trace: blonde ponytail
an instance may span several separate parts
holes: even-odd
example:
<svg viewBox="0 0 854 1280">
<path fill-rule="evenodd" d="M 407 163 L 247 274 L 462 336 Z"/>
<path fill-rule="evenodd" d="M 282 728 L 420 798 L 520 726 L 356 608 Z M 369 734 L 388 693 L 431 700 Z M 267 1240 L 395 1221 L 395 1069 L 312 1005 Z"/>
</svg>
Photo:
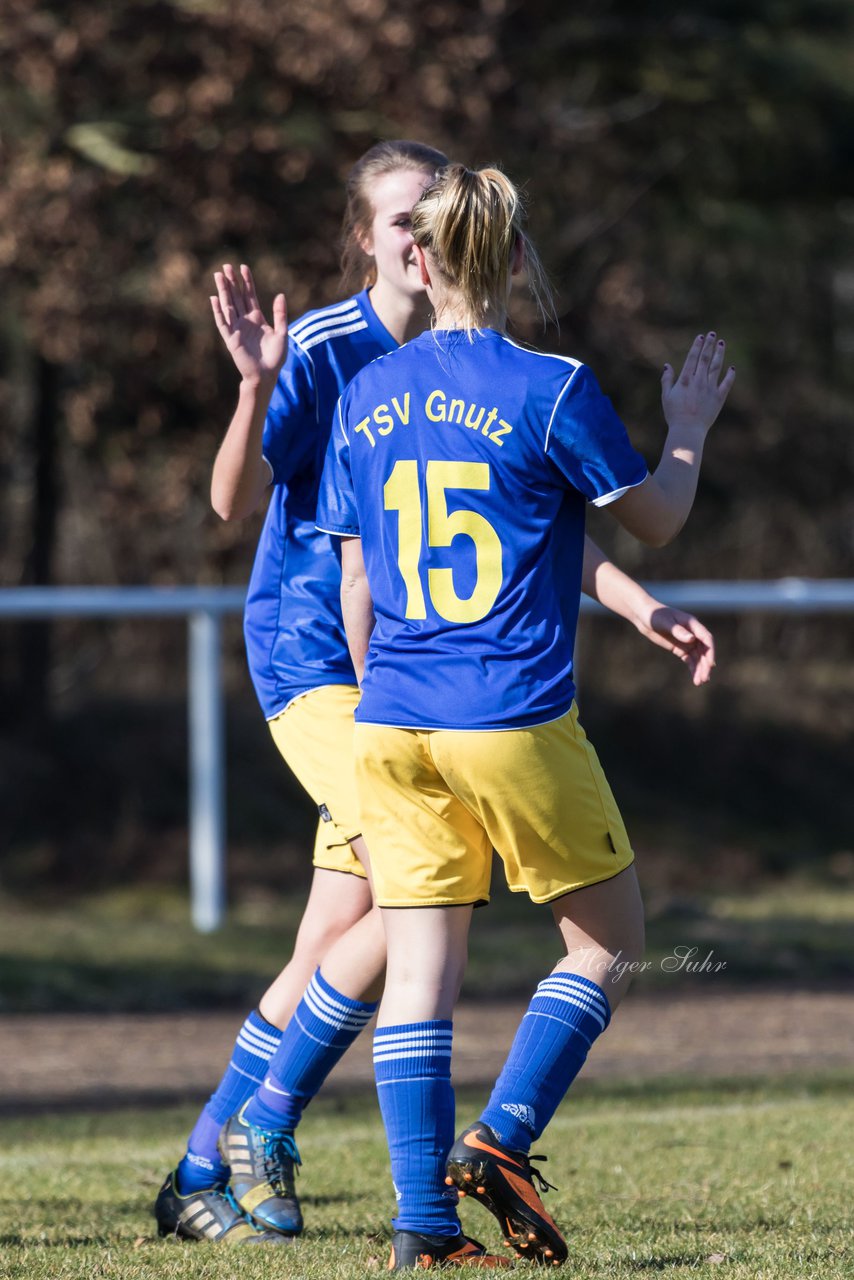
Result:
<svg viewBox="0 0 854 1280">
<path fill-rule="evenodd" d="M 427 189 L 412 211 L 412 232 L 415 243 L 428 252 L 442 277 L 458 296 L 466 328 L 479 328 L 490 311 L 505 309 L 514 248 L 518 240 L 524 245 L 529 286 L 544 321 L 552 312 L 551 291 L 536 252 L 522 229 L 525 211 L 520 193 L 506 175 L 494 167 L 471 171 L 459 163 L 447 166 Z"/>
</svg>

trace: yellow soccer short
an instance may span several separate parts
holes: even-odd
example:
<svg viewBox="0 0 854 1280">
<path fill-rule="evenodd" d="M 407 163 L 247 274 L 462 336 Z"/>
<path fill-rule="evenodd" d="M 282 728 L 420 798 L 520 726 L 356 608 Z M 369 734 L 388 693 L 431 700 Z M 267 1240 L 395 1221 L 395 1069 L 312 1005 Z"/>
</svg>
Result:
<svg viewBox="0 0 854 1280">
<path fill-rule="evenodd" d="M 575 704 L 561 719 L 531 728 L 499 731 L 412 730 L 359 723 L 355 725 L 356 767 L 364 835 L 370 850 L 376 899 L 384 907 L 459 905 L 488 900 L 493 846 L 502 859 L 509 889 L 527 893 L 535 903 L 550 902 L 566 893 L 613 877 L 632 863 L 633 854 L 621 816 L 595 752 L 578 722 Z"/>
<path fill-rule="evenodd" d="M 286 763 L 317 806 L 320 815 L 313 856 L 313 866 L 365 877 L 365 872 L 349 843 L 362 833 L 354 765 L 354 711 L 360 697 L 358 687 L 346 685 L 329 685 L 312 690 L 293 701 L 283 712 L 268 723 L 275 744 Z"/>
</svg>

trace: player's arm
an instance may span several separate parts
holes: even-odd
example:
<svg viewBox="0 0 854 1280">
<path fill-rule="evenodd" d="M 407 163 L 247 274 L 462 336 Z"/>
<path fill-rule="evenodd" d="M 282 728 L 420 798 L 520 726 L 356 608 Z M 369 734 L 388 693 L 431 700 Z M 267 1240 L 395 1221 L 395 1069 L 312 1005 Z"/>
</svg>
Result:
<svg viewBox="0 0 854 1280">
<path fill-rule="evenodd" d="M 350 397 L 349 391 L 342 396 L 337 405 L 318 491 L 317 528 L 340 539 L 341 559 L 341 608 L 347 642 L 357 680 L 361 685 L 370 640 L 375 624 L 373 604 L 365 567 L 360 532 L 361 527 L 352 476 L 346 406 Z"/>
<path fill-rule="evenodd" d="M 361 685 L 369 642 L 375 623 L 373 605 L 364 563 L 361 538 L 356 537 L 342 538 L 341 547 L 342 563 L 341 606 L 346 636 L 351 657 L 358 681 Z"/>
<path fill-rule="evenodd" d="M 687 665 L 695 686 L 707 683 L 715 663 L 714 638 L 698 619 L 681 610 L 670 608 L 655 598 L 638 583 L 612 563 L 592 539 L 585 537 L 582 583 L 583 591 L 615 614 L 626 619 L 650 642 L 671 652 Z"/>
<path fill-rule="evenodd" d="M 654 473 L 610 504 L 609 509 L 623 526 L 641 541 L 653 546 L 664 546 L 675 538 L 690 513 L 695 496 L 706 435 L 720 412 L 735 378 L 735 370 L 731 366 L 721 380 L 725 345 L 711 333 L 695 340 L 677 380 L 670 365 L 665 366 L 662 381 L 662 401 L 668 432 L 661 460 Z"/>
<path fill-rule="evenodd" d="M 217 293 L 210 299 L 217 328 L 241 377 L 237 406 L 215 460 L 211 483 L 211 505 L 224 520 L 241 519 L 253 513 L 272 480 L 272 471 L 261 451 L 266 416 L 280 371 L 287 355 L 287 319 L 285 297 L 280 293 L 273 300 L 273 326 L 268 324 L 259 304 L 251 272 L 247 266 L 241 266 L 239 276 L 229 263 L 215 274 Z"/>
</svg>

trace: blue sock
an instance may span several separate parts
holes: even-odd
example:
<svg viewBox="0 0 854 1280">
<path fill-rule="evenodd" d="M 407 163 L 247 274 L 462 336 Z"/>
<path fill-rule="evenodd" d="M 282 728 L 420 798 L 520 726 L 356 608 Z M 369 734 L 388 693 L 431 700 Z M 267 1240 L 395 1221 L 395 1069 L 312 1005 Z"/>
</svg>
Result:
<svg viewBox="0 0 854 1280">
<path fill-rule="evenodd" d="M 318 1091 L 328 1075 L 373 1015 L 379 1002 L 365 1003 L 342 995 L 325 980 L 318 968 L 282 1035 L 281 1043 L 270 1063 L 264 1080 L 243 1113 L 247 1122 L 260 1128 L 294 1130 L 300 1119 L 303 1107 Z"/>
<path fill-rule="evenodd" d="M 444 1185 L 446 1158 L 454 1139 L 454 1095 L 451 1083 L 452 1022 L 445 1019 L 377 1029 L 374 1039 L 374 1064 L 380 1107 L 387 1135 L 393 1180 L 398 1202 L 398 1216 L 391 1221 L 395 1229 L 450 1237 L 460 1232 L 456 1191 Z"/>
<path fill-rule="evenodd" d="M 481 1120 L 490 1126 L 504 1144 L 527 1153 L 533 1140 L 540 1136 L 584 1063 L 590 1046 L 610 1021 L 610 1006 L 603 990 L 587 978 L 565 972 L 552 973 L 540 983 L 522 1020 L 505 1063 Z"/>
<path fill-rule="evenodd" d="M 217 1140 L 222 1126 L 254 1092 L 263 1079 L 267 1064 L 277 1049 L 283 1033 L 264 1019 L 257 1010 L 249 1014 L 238 1035 L 229 1064 L 217 1088 L 205 1106 L 189 1138 L 187 1152 L 178 1165 L 178 1189 L 182 1195 L 214 1186 L 223 1186 L 228 1182 L 229 1170 L 218 1155 Z"/>
</svg>

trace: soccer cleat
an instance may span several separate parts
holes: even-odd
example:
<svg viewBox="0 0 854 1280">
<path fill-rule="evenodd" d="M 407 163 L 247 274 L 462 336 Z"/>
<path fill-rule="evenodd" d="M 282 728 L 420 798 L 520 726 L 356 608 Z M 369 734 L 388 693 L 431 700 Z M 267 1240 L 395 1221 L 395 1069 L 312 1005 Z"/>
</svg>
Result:
<svg viewBox="0 0 854 1280">
<path fill-rule="evenodd" d="M 252 1222 L 237 1205 L 228 1189 L 210 1188 L 181 1195 L 177 1190 L 174 1170 L 167 1177 L 159 1191 L 153 1210 L 157 1223 L 159 1237 L 173 1235 L 180 1238 L 230 1244 L 283 1244 L 287 1242 L 284 1236 L 263 1229 Z"/>
<path fill-rule="evenodd" d="M 221 1131 L 218 1143 L 220 1155 L 231 1171 L 231 1188 L 241 1209 L 264 1227 L 292 1237 L 303 1230 L 303 1220 L 294 1184 L 296 1169 L 301 1162 L 292 1132 L 284 1130 L 268 1130 L 255 1127 L 243 1119 L 243 1109 L 228 1120 Z"/>
<path fill-rule="evenodd" d="M 446 1169 L 446 1184 L 456 1186 L 462 1196 L 469 1195 L 495 1215 L 501 1225 L 506 1244 L 521 1258 L 558 1266 L 567 1258 L 568 1250 L 562 1233 L 545 1209 L 533 1181 L 537 1179 L 543 1191 L 551 1185 L 530 1165 L 530 1156 L 503 1145 L 489 1126 L 479 1121 L 463 1132 L 449 1152 Z"/>
<path fill-rule="evenodd" d="M 489 1254 L 483 1245 L 461 1234 L 454 1236 L 436 1236 L 406 1231 L 395 1231 L 393 1235 L 391 1254 L 387 1270 L 422 1269 L 453 1266 L 495 1267 L 512 1266 L 510 1259 Z"/>
</svg>

